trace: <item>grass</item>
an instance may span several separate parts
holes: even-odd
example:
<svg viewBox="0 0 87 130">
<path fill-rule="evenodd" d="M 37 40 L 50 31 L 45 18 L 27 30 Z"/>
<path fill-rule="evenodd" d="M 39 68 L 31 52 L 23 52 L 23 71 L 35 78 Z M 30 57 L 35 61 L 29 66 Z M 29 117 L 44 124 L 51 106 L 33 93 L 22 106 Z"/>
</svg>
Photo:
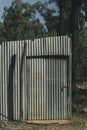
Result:
<svg viewBox="0 0 87 130">
<path fill-rule="evenodd" d="M 79 118 L 75 117 L 72 117 L 74 118 L 70 119 L 68 124 L 73 127 L 85 126 L 87 123 L 87 118 L 83 118 L 77 117 Z"/>
</svg>

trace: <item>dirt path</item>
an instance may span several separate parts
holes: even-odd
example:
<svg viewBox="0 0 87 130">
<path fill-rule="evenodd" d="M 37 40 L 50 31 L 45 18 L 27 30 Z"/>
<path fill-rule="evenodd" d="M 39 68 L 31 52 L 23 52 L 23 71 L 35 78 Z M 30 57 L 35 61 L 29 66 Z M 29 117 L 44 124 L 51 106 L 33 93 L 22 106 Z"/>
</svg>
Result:
<svg viewBox="0 0 87 130">
<path fill-rule="evenodd" d="M 68 123 L 64 124 L 33 124 L 22 122 L 0 122 L 0 130 L 87 130 L 87 124 L 66 124 Z"/>
</svg>

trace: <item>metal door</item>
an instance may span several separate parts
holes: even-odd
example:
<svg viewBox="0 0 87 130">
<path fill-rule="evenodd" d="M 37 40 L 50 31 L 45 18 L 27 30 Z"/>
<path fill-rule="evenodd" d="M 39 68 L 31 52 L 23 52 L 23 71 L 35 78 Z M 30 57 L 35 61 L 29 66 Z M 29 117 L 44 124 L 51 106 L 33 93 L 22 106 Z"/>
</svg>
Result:
<svg viewBox="0 0 87 130">
<path fill-rule="evenodd" d="M 66 119 L 68 114 L 67 111 L 67 91 L 68 81 L 67 83 L 68 78 L 67 65 L 67 60 L 63 59 L 51 58 L 28 58 L 27 61 L 27 87 L 28 107 L 28 119 L 33 120 L 47 120 Z"/>
</svg>

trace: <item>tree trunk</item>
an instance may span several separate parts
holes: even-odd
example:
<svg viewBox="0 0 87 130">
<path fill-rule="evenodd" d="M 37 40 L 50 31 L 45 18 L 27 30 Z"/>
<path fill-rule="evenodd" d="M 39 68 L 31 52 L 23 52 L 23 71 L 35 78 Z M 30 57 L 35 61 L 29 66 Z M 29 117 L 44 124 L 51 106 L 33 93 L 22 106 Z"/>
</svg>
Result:
<svg viewBox="0 0 87 130">
<path fill-rule="evenodd" d="M 76 68 L 76 51 L 78 44 L 78 39 L 79 25 L 80 12 L 81 4 L 81 0 L 72 0 L 71 7 L 72 5 L 71 10 L 71 16 L 70 25 L 72 37 L 72 63 L 73 61 L 72 68 L 72 82 L 73 90 L 75 93 L 75 84 L 76 76 L 75 72 Z"/>
<path fill-rule="evenodd" d="M 64 21 L 64 2 L 63 1 L 65 0 L 61 0 L 59 8 L 60 9 L 60 13 L 59 24 L 59 35 L 63 35 L 63 31 L 64 27 L 63 29 Z"/>
</svg>

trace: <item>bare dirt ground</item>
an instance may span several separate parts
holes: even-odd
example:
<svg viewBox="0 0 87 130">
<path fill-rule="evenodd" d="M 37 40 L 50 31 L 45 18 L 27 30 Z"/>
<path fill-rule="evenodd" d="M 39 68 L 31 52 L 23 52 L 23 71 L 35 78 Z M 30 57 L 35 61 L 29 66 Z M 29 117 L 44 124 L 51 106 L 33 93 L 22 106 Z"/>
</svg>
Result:
<svg viewBox="0 0 87 130">
<path fill-rule="evenodd" d="M 1 120 L 0 125 L 0 130 L 87 130 L 87 120 L 85 119 L 86 120 L 82 119 L 78 119 L 77 118 L 69 120 L 65 123 L 64 122 L 58 123 L 44 123 L 40 124 L 42 123 L 39 124 L 35 123 L 23 122 L 13 121 L 15 122 L 4 121 L 2 122 Z"/>
</svg>

